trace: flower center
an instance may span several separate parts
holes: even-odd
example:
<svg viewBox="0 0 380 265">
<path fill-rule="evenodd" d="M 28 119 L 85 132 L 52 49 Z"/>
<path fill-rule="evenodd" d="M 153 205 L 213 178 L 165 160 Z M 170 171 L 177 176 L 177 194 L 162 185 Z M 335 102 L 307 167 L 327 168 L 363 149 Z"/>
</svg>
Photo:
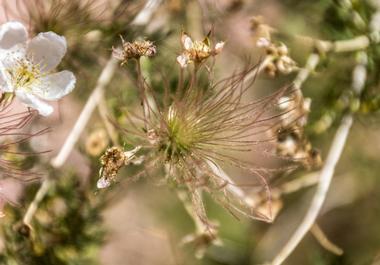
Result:
<svg viewBox="0 0 380 265">
<path fill-rule="evenodd" d="M 21 60 L 23 61 L 20 61 L 12 68 L 7 69 L 7 71 L 10 76 L 11 82 L 13 86 L 14 89 L 30 89 L 32 85 L 39 81 L 41 74 L 40 67 L 37 65 L 35 65 L 30 62 L 26 60 Z"/>
<path fill-rule="evenodd" d="M 159 150 L 164 152 L 167 160 L 178 160 L 181 156 L 182 158 L 191 153 L 191 149 L 194 148 L 198 138 L 197 131 L 192 121 L 187 120 L 187 118 L 179 114 L 171 107 L 168 114 L 167 119 L 167 126 L 163 132 L 162 130 L 160 134 L 159 146 Z"/>
<path fill-rule="evenodd" d="M 195 41 L 191 50 L 190 51 L 192 57 L 196 60 L 201 60 L 205 59 L 209 57 L 211 53 L 211 51 L 210 47 L 203 42 L 199 41 Z"/>
</svg>

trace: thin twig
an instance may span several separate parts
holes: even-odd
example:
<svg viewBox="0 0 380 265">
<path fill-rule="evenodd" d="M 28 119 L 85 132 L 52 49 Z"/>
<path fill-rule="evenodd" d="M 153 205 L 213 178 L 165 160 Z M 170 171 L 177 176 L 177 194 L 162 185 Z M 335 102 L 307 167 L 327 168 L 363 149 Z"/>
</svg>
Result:
<svg viewBox="0 0 380 265">
<path fill-rule="evenodd" d="M 66 140 L 57 156 L 51 160 L 51 165 L 56 168 L 58 168 L 62 166 L 71 152 L 80 135 L 81 134 L 99 101 L 105 87 L 110 81 L 113 75 L 117 65 L 117 60 L 111 57 L 102 72 L 98 80 L 96 87 L 90 96 L 87 102 L 78 119 Z M 23 219 L 24 224 L 31 227 L 31 220 L 38 208 L 39 204 L 45 196 L 48 191 L 53 183 L 53 179 L 46 177 L 42 183 L 33 200 L 29 206 L 25 215 Z"/>
<path fill-rule="evenodd" d="M 334 254 L 339 256 L 344 254 L 342 253 L 344 253 L 342 249 L 329 240 L 321 228 L 315 223 L 311 228 L 311 232 L 314 236 L 321 246 L 330 252 Z"/>
<path fill-rule="evenodd" d="M 319 55 L 315 53 L 311 53 L 308 57 L 304 68 L 301 69 L 296 77 L 293 82 L 294 88 L 298 91 L 301 89 L 302 85 L 310 75 L 315 69 L 319 62 L 320 57 L 319 56 Z"/>
<path fill-rule="evenodd" d="M 118 60 L 111 56 L 101 74 L 99 78 L 96 86 L 86 103 L 86 104 L 81 113 L 74 126 L 62 147 L 60 151 L 56 157 L 52 159 L 51 163 L 53 167 L 58 168 L 62 166 L 66 161 L 74 146 L 88 122 L 104 91 L 104 88 L 109 84 L 118 64 Z"/>
<path fill-rule="evenodd" d="M 29 206 L 25 214 L 23 219 L 23 223 L 30 228 L 32 227 L 31 225 L 31 221 L 35 213 L 38 208 L 38 206 L 43 199 L 50 188 L 51 185 L 53 181 L 49 178 L 46 178 L 43 182 L 35 196 L 32 202 Z"/>
<path fill-rule="evenodd" d="M 290 255 L 315 222 L 321 209 L 326 197 L 336 165 L 341 155 L 347 139 L 353 120 L 352 115 L 348 114 L 342 120 L 341 124 L 336 133 L 327 158 L 325 163 L 321 171 L 319 179 L 320 180 L 315 194 L 310 207 L 305 217 L 293 235 L 283 248 L 270 264 L 274 265 L 279 265 L 283 263 L 286 258 Z"/>
<path fill-rule="evenodd" d="M 148 0 L 141 12 L 137 15 L 131 23 L 131 25 L 138 26 L 142 26 L 147 24 L 150 20 L 154 13 L 162 2 L 162 0 Z"/>
</svg>

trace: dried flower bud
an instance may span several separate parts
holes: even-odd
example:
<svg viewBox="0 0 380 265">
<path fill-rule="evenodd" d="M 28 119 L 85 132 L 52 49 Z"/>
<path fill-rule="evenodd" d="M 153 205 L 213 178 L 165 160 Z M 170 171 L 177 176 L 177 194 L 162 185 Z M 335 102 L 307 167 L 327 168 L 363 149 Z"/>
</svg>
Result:
<svg viewBox="0 0 380 265">
<path fill-rule="evenodd" d="M 270 62 L 265 66 L 264 71 L 271 77 L 275 77 L 277 72 L 277 69 L 274 63 Z"/>
<path fill-rule="evenodd" d="M 108 149 L 107 149 L 105 153 L 100 159 L 100 162 L 103 168 L 103 172 L 104 176 L 106 176 L 112 179 L 116 177 L 116 175 L 125 162 L 126 156 L 121 148 L 117 147 L 112 147 Z"/>
<path fill-rule="evenodd" d="M 276 63 L 277 68 L 280 72 L 284 74 L 288 74 L 295 70 L 297 68 L 296 65 L 295 61 L 294 61 L 288 56 L 280 56 Z"/>
<path fill-rule="evenodd" d="M 122 61 L 122 64 L 124 64 L 130 59 L 138 59 L 143 56 L 148 57 L 153 57 L 156 53 L 156 46 L 150 41 L 143 41 L 125 42 L 122 38 L 122 48 L 114 48 L 113 51 L 113 56 L 118 59 Z"/>
<path fill-rule="evenodd" d="M 208 36 L 202 41 L 193 41 L 190 36 L 185 33 L 182 33 L 181 40 L 182 45 L 184 50 L 182 54 L 177 57 L 177 61 L 182 68 L 186 67 L 190 62 L 201 63 L 209 57 L 219 54 L 222 50 L 225 44 L 224 42 L 218 42 L 212 50 L 210 43 Z"/>
<path fill-rule="evenodd" d="M 141 146 L 138 146 L 133 149 L 129 151 L 125 151 L 119 147 L 112 147 L 106 150 L 105 154 L 100 158 L 100 162 L 102 166 L 100 170 L 100 178 L 97 183 L 97 187 L 100 189 L 104 188 L 109 187 L 112 181 L 116 178 L 117 174 L 123 165 L 127 165 L 132 162 L 136 158 L 136 154 L 141 148 Z M 141 161 L 136 161 L 139 162 Z"/>
<path fill-rule="evenodd" d="M 277 47 L 277 51 L 280 56 L 284 56 L 288 55 L 288 50 L 287 46 L 283 43 L 282 43 Z"/>
</svg>

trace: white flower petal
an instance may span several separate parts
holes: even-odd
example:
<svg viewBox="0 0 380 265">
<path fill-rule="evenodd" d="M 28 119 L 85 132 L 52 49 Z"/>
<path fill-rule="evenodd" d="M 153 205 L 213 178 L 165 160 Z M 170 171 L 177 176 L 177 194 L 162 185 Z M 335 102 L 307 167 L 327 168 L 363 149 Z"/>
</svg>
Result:
<svg viewBox="0 0 380 265">
<path fill-rule="evenodd" d="M 109 187 L 111 184 L 111 182 L 107 179 L 103 177 L 101 178 L 97 181 L 97 188 L 99 189 L 103 189 Z"/>
<path fill-rule="evenodd" d="M 10 86 L 7 74 L 6 75 L 5 69 L 0 61 L 0 91 L 3 92 L 12 92 L 13 90 L 14 89 Z"/>
<path fill-rule="evenodd" d="M 17 44 L 24 43 L 26 42 L 28 34 L 26 29 L 23 24 L 19 22 L 13 21 L 15 22 L 9 22 L 5 23 L 0 26 L 0 49 L 8 49 L 12 47 Z"/>
<path fill-rule="evenodd" d="M 185 50 L 189 50 L 193 47 L 193 43 L 191 39 L 187 34 L 183 34 L 181 38 L 182 43 Z"/>
<path fill-rule="evenodd" d="M 215 46 L 215 51 L 217 54 L 221 52 L 225 44 L 225 42 L 218 42 Z"/>
<path fill-rule="evenodd" d="M 45 100 L 57 100 L 63 97 L 71 92 L 75 88 L 76 79 L 73 73 L 65 70 L 60 72 L 48 75 L 44 77 L 40 78 L 40 82 L 36 86 L 32 87 L 32 93 Z"/>
<path fill-rule="evenodd" d="M 25 48 L 25 44 L 17 44 L 12 47 L 8 49 L 4 50 L 0 50 L 0 60 L 4 68 L 11 68 L 16 64 L 25 59 L 25 55 L 26 53 Z"/>
<path fill-rule="evenodd" d="M 42 101 L 33 95 L 21 89 L 17 89 L 15 93 L 17 98 L 23 103 L 29 107 L 30 107 L 37 110 L 42 116 L 46 116 L 50 115 L 53 111 L 53 107 Z"/>
<path fill-rule="evenodd" d="M 189 60 L 188 56 L 187 56 L 183 54 L 177 57 L 177 61 L 182 68 L 188 67 L 187 66 L 189 62 Z"/>
<path fill-rule="evenodd" d="M 62 36 L 60 36 L 53 32 L 43 32 L 45 33 L 40 33 L 29 42 L 27 49 L 27 54 L 30 60 L 31 60 L 35 63 L 40 65 L 42 71 L 49 71 L 55 68 L 61 61 L 67 50 L 67 46 L 66 39 Z"/>
</svg>

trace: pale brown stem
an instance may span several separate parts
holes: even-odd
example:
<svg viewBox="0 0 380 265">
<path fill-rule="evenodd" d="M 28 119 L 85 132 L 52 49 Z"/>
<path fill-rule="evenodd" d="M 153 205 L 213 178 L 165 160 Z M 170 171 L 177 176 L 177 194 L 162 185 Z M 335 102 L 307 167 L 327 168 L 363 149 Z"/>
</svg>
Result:
<svg viewBox="0 0 380 265">
<path fill-rule="evenodd" d="M 311 228 L 311 230 L 310 230 L 313 235 L 322 247 L 334 254 L 339 256 L 344 254 L 342 253 L 344 253 L 342 249 L 329 240 L 321 228 L 315 223 Z"/>
<path fill-rule="evenodd" d="M 337 164 L 344 148 L 353 120 L 352 115 L 348 114 L 343 119 L 336 133 L 327 158 L 325 163 L 320 173 L 319 182 L 317 189 L 310 206 L 303 220 L 288 242 L 276 256 L 271 263 L 273 265 L 281 265 L 287 257 L 291 254 L 315 222 L 324 202 Z"/>
</svg>

